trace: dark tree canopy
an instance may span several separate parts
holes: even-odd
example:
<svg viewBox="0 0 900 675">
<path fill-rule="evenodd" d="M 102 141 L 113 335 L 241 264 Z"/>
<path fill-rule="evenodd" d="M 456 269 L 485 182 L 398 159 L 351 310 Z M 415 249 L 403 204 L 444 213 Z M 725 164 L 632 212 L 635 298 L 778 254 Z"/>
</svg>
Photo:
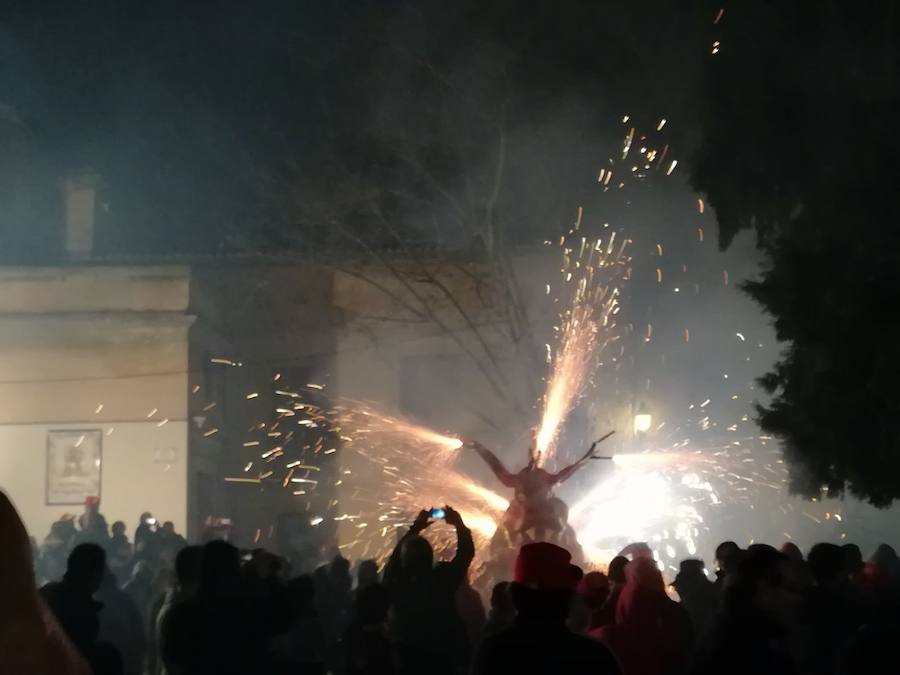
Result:
<svg viewBox="0 0 900 675">
<path fill-rule="evenodd" d="M 794 491 L 808 497 L 847 492 L 884 507 L 900 496 L 900 346 L 896 305 L 900 297 L 900 231 L 897 220 L 896 162 L 900 148 L 896 126 L 900 116 L 897 10 L 893 3 L 786 3 L 771 0 L 731 5 L 709 38 L 720 42 L 719 52 L 708 59 L 701 124 L 703 133 L 691 176 L 696 188 L 706 194 L 720 221 L 720 243 L 725 248 L 740 229 L 752 228 L 768 260 L 759 278 L 744 288 L 772 317 L 778 338 L 788 345 L 773 370 L 760 380 L 774 398 L 758 408 L 761 427 L 782 440 Z"/>
</svg>

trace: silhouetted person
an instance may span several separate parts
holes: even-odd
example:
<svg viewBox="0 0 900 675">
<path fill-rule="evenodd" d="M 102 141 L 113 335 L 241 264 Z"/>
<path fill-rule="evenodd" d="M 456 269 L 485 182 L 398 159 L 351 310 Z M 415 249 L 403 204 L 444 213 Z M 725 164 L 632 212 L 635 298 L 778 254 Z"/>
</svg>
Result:
<svg viewBox="0 0 900 675">
<path fill-rule="evenodd" d="M 379 583 L 379 575 L 378 564 L 376 560 L 369 559 L 360 561 L 357 571 L 357 588 L 364 588 Z"/>
<path fill-rule="evenodd" d="M 578 589 L 585 576 L 583 570 L 576 565 L 572 565 L 572 569 L 574 578 L 573 583 L 573 591 L 570 603 L 569 616 L 567 620 L 567 626 L 571 631 L 581 635 L 585 634 L 589 621 L 590 612 L 587 607 L 585 599 L 578 591 Z"/>
<path fill-rule="evenodd" d="M 794 623 L 784 609 L 790 601 L 789 592 L 783 585 L 781 574 L 783 557 L 775 548 L 752 544 L 736 565 L 729 568 L 722 592 L 722 608 L 712 628 L 699 645 L 694 657 L 693 675 L 793 675 L 797 671 L 790 654 L 788 628 Z"/>
<path fill-rule="evenodd" d="M 88 664 L 72 644 L 36 589 L 31 552 L 25 528 L 14 507 L 4 493 L 0 491 L 0 578 L 2 597 L 0 604 L 0 672 L 11 675 L 91 675 Z"/>
<path fill-rule="evenodd" d="M 839 546 L 828 543 L 820 543 L 813 546 L 807 558 L 814 585 L 804 591 L 801 621 L 807 631 L 803 653 L 806 669 L 819 675 L 825 675 L 836 672 L 837 660 L 844 651 L 848 640 L 862 622 L 860 607 L 854 596 L 850 582 L 845 573 L 844 552 Z"/>
<path fill-rule="evenodd" d="M 325 638 L 325 662 L 332 668 L 336 667 L 338 660 L 337 646 L 343 632 L 351 619 L 350 615 L 352 580 L 349 561 L 338 554 L 329 563 L 318 568 L 313 575 L 316 585 L 316 604 L 321 620 Z"/>
<path fill-rule="evenodd" d="M 469 583 L 466 578 L 456 592 L 455 604 L 458 615 L 465 628 L 470 648 L 474 648 L 480 641 L 486 619 L 486 612 L 480 595 Z M 439 567 L 450 563 L 442 562 Z"/>
<path fill-rule="evenodd" d="M 465 582 L 474 553 L 474 542 L 459 513 L 449 507 L 445 507 L 445 522 L 454 527 L 457 535 L 456 556 L 447 564 L 435 568 L 431 544 L 419 534 L 431 524 L 429 511 L 421 511 L 409 531 L 396 546 L 385 568 L 384 583 L 391 596 L 392 607 L 391 622 L 391 636 L 395 643 L 399 673 L 417 674 L 426 672 L 436 674 L 464 672 L 469 666 L 470 648 L 464 626 L 458 615 L 455 598 L 458 588 Z"/>
<path fill-rule="evenodd" d="M 516 609 L 513 605 L 509 581 L 499 581 L 491 590 L 491 607 L 488 611 L 487 619 L 484 624 L 481 639 L 488 638 L 509 628 L 516 617 Z"/>
<path fill-rule="evenodd" d="M 158 524 L 156 520 L 150 512 L 143 512 L 140 517 L 139 523 L 135 531 L 134 538 L 134 554 L 135 560 L 145 560 L 155 564 L 158 557 Z"/>
<path fill-rule="evenodd" d="M 40 592 L 74 646 L 91 665 L 97 675 L 105 675 L 122 672 L 121 659 L 116 650 L 107 645 L 99 643 L 99 612 L 102 605 L 92 598 L 99 588 L 106 569 L 106 555 L 98 544 L 87 543 L 76 546 L 68 557 L 66 573 L 61 581 L 47 583 Z"/>
<path fill-rule="evenodd" d="M 619 662 L 625 675 L 665 675 L 686 672 L 691 643 L 690 623 L 684 609 L 666 595 L 664 581 L 654 559 L 641 557 L 632 561 L 625 567 L 626 583 L 617 602 L 615 622 L 591 632 L 591 636 L 600 640 L 608 646 Z"/>
<path fill-rule="evenodd" d="M 130 577 L 133 549 L 126 532 L 127 527 L 123 521 L 115 521 L 111 528 L 112 535 L 107 546 L 108 564 L 110 569 L 116 576 L 120 584 L 125 583 Z"/>
<path fill-rule="evenodd" d="M 900 572 L 898 568 L 900 563 L 893 548 L 885 544 L 881 544 L 865 565 L 863 570 L 862 583 L 862 597 L 867 615 L 868 622 L 873 625 L 887 626 L 896 624 L 900 624 Z"/>
<path fill-rule="evenodd" d="M 803 555 L 798 546 L 792 542 L 787 542 L 782 545 L 780 551 L 785 560 L 783 567 L 783 576 L 786 587 L 795 592 L 801 593 L 811 585 L 813 581 L 807 563 L 804 559 Z"/>
<path fill-rule="evenodd" d="M 495 635 L 510 627 L 515 618 L 515 608 L 513 604 L 509 582 L 498 582 L 492 589 L 490 601 L 490 606 L 483 632 L 482 639 Z"/>
<path fill-rule="evenodd" d="M 175 671 L 170 670 L 171 663 L 166 663 L 165 657 L 170 651 L 170 647 L 164 640 L 164 626 L 173 607 L 193 597 L 200 583 L 203 548 L 199 546 L 188 546 L 179 551 L 175 559 L 175 584 L 164 594 L 158 610 L 148 616 L 148 675 L 166 675 Z"/>
<path fill-rule="evenodd" d="M 114 646 L 121 655 L 124 675 L 141 675 L 144 671 L 144 659 L 146 652 L 146 636 L 142 618 L 132 598 L 118 587 L 115 575 L 107 569 L 96 596 L 102 605 L 99 614 L 99 639 Z"/>
<path fill-rule="evenodd" d="M 625 568 L 629 561 L 626 557 L 620 555 L 613 558 L 608 565 L 608 579 L 610 583 L 610 593 L 600 608 L 595 612 L 592 621 L 592 628 L 596 628 L 614 623 L 618 601 L 626 582 Z"/>
<path fill-rule="evenodd" d="M 881 543 L 871 557 L 869 562 L 876 574 L 882 575 L 884 582 L 892 586 L 896 587 L 900 586 L 900 560 L 894 548 L 887 544 Z"/>
<path fill-rule="evenodd" d="M 601 609 L 609 596 L 611 588 L 609 580 L 607 576 L 601 572 L 593 571 L 586 574 L 579 584 L 578 588 L 578 592 L 583 598 L 586 606 L 589 612 L 588 628 L 594 628 L 597 614 Z"/>
<path fill-rule="evenodd" d="M 95 497 L 88 497 L 85 501 L 84 513 L 79 518 L 79 524 L 80 528 L 73 540 L 74 545 L 85 543 L 94 543 L 106 549 L 109 543 L 110 534 L 106 518 L 99 512 L 99 500 Z"/>
<path fill-rule="evenodd" d="M 716 570 L 716 578 L 715 585 L 721 591 L 727 576 L 736 569 L 744 553 L 734 541 L 726 541 L 719 544 L 715 550 Z"/>
<path fill-rule="evenodd" d="M 391 675 L 395 672 L 391 647 L 387 634 L 387 619 L 390 602 L 390 597 L 387 589 L 376 583 L 359 588 L 355 597 L 355 611 L 356 619 L 345 632 L 340 644 L 342 657 L 343 675 Z"/>
<path fill-rule="evenodd" d="M 287 594 L 290 600 L 292 615 L 291 624 L 287 631 L 277 637 L 275 641 L 277 651 L 283 659 L 288 669 L 293 672 L 315 675 L 325 672 L 325 639 L 322 623 L 315 607 L 316 584 L 311 576 L 301 576 L 289 581 L 287 588 Z"/>
<path fill-rule="evenodd" d="M 134 564 L 130 580 L 123 586 L 123 590 L 131 596 L 141 616 L 143 624 L 147 626 L 147 616 L 151 602 L 155 599 L 154 570 L 146 560 L 139 560 Z"/>
<path fill-rule="evenodd" d="M 705 573 L 703 561 L 699 560 L 683 560 L 679 566 L 679 571 L 672 585 L 678 594 L 681 605 L 689 616 L 691 621 L 694 639 L 700 641 L 707 634 L 717 614 L 720 602 L 720 596 L 713 583 L 709 581 Z"/>
<path fill-rule="evenodd" d="M 176 532 L 174 524 L 172 521 L 165 521 L 160 529 L 159 533 L 163 539 L 164 545 L 174 547 L 177 551 L 187 545 L 187 542 L 184 537 Z"/>
<path fill-rule="evenodd" d="M 511 587 L 512 598 L 517 611 L 516 619 L 510 628 L 484 640 L 476 657 L 474 673 L 478 675 L 517 673 L 557 673 L 571 675 L 607 675 L 620 673 L 619 667 L 608 649 L 599 643 L 571 632 L 566 624 L 575 578 L 572 574 L 569 551 L 548 543 L 535 543 L 522 546 L 515 564 L 514 582 Z"/>
<path fill-rule="evenodd" d="M 261 598 L 247 592 L 242 576 L 238 549 L 226 542 L 214 541 L 205 545 L 203 550 L 201 580 L 196 595 L 172 607 L 164 624 L 162 639 L 166 646 L 164 658 L 176 675 L 242 675 L 246 673 L 264 673 L 270 670 L 269 640 L 287 627 L 276 621 L 282 615 L 273 609 L 277 604 L 273 598 Z"/>
<path fill-rule="evenodd" d="M 40 547 L 40 558 L 38 568 L 39 576 L 46 581 L 59 579 L 65 572 L 67 557 L 71 550 L 76 531 L 74 524 L 74 519 L 70 516 L 64 516 L 50 525 L 50 530 Z"/>
<path fill-rule="evenodd" d="M 850 543 L 842 546 L 843 557 L 844 561 L 844 573 L 853 585 L 858 587 L 862 585 L 864 568 L 865 566 L 860 548 L 855 544 Z"/>
</svg>

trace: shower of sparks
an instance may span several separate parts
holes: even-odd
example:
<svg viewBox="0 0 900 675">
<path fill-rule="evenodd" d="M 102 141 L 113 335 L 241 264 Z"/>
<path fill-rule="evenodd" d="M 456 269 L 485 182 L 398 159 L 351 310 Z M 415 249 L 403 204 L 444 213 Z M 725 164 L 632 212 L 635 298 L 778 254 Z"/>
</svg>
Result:
<svg viewBox="0 0 900 675">
<path fill-rule="evenodd" d="M 258 477 L 239 482 L 279 483 L 301 501 L 301 510 L 308 510 L 317 527 L 332 521 L 340 526 L 340 549 L 353 558 L 386 558 L 396 543 L 396 530 L 406 527 L 420 510 L 449 505 L 460 511 L 482 551 L 508 503 L 503 497 L 480 485 L 452 467 L 464 442 L 402 417 L 384 413 L 373 404 L 342 398 L 328 399 L 319 388 L 307 386 L 298 391 L 277 390 L 284 403 L 277 405 L 278 417 L 272 425 L 258 425 L 250 432 L 256 436 L 243 444 L 254 451 L 261 468 Z M 456 537 L 451 528 L 438 525 L 429 528 L 429 537 L 438 552 L 452 548 Z M 325 486 L 340 488 L 340 499 L 317 505 L 315 494 Z M 340 450 L 340 468 L 328 459 Z M 249 460 L 244 468 L 246 473 L 254 464 Z"/>
<path fill-rule="evenodd" d="M 744 544 L 785 536 L 799 541 L 810 527 L 844 526 L 841 517 L 819 504 L 803 504 L 787 496 L 787 470 L 776 444 L 757 434 L 751 420 L 754 392 L 735 387 L 723 395 L 712 391 L 685 405 L 685 410 L 653 411 L 656 419 L 668 419 L 647 433 L 647 451 L 616 455 L 612 462 L 593 462 L 559 492 L 571 507 L 569 518 L 589 561 L 603 565 L 627 543 L 646 540 L 657 553 L 660 566 L 673 573 L 680 558 L 708 555 L 717 542 L 727 537 Z M 314 528 L 335 528 L 339 546 L 347 557 L 384 559 L 395 546 L 397 537 L 421 509 L 449 505 L 457 509 L 476 536 L 476 571 L 509 501 L 502 489 L 497 493 L 461 471 L 455 461 L 466 452 L 457 437 L 379 410 L 375 405 L 328 396 L 319 385 L 307 385 L 299 391 L 279 391 L 276 421 L 256 424 L 244 444 L 246 455 L 229 481 L 246 483 L 253 489 L 268 485 L 284 486 Z M 619 290 L 630 277 L 633 262 L 623 233 L 603 222 L 604 238 L 589 238 L 586 216 L 581 210 L 566 235 L 546 239 L 547 246 L 558 243 L 562 250 L 562 282 L 541 288 L 564 308 L 552 344 L 545 345 L 549 370 L 536 439 L 539 462 L 552 460 L 561 428 L 603 361 L 619 365 L 621 353 L 608 357 L 603 353 L 618 337 Z M 604 192 L 655 176 L 670 175 L 677 164 L 668 145 L 654 143 L 654 132 L 645 135 L 629 125 L 625 115 L 625 136 L 619 151 L 599 173 L 597 188 Z M 443 523 L 436 523 L 426 531 L 438 554 L 454 549 L 455 533 Z M 667 258 L 646 267 L 666 266 L 666 279 L 678 279 L 673 263 L 686 275 L 688 266 L 676 258 L 678 248 L 667 243 Z M 729 342 L 755 349 L 763 346 L 735 325 Z M 652 324 L 630 328 L 645 345 L 655 333 Z M 693 241 L 704 242 L 704 228 L 692 227 L 685 232 Z M 700 279 L 678 282 L 682 291 L 692 288 L 700 294 Z M 676 328 L 685 343 L 691 342 L 691 329 L 680 325 Z M 661 324 L 654 342 L 665 344 L 667 327 Z M 700 197 L 691 213 L 702 217 L 706 206 Z M 221 365 L 240 366 L 239 362 L 220 358 Z"/>
<path fill-rule="evenodd" d="M 622 238 L 617 244 L 615 232 L 605 240 L 599 239 L 589 243 L 583 236 L 570 245 L 563 241 L 564 262 L 562 272 L 568 284 L 574 284 L 568 309 L 562 314 L 557 331 L 558 348 L 553 358 L 543 403 L 543 413 L 535 440 L 538 464 L 543 464 L 552 456 L 562 424 L 579 399 L 594 370 L 598 357 L 609 344 L 617 339 L 615 317 L 618 306 L 619 290 L 617 286 L 625 277 L 628 261 L 625 251 L 629 240 Z"/>
<path fill-rule="evenodd" d="M 619 309 L 619 286 L 629 279 L 631 258 L 625 251 L 630 240 L 612 232 L 608 238 L 592 241 L 577 233 L 580 228 L 574 227 L 559 240 L 563 251 L 562 273 L 564 284 L 571 294 L 556 331 L 557 347 L 555 353 L 548 346 L 548 355 L 551 368 L 543 401 L 542 414 L 535 441 L 538 464 L 544 464 L 554 453 L 557 439 L 565 420 L 582 395 L 604 349 L 618 338 L 615 316 Z M 636 140 L 640 143 L 640 153 L 645 159 L 644 171 L 638 171 L 635 166 L 629 174 L 640 183 L 647 178 L 645 171 L 654 166 L 661 169 L 669 151 L 668 144 L 658 149 L 649 137 L 630 127 L 623 138 L 621 160 L 609 157 L 611 167 L 600 173 L 604 191 L 616 165 L 626 160 Z M 670 159 L 666 175 L 672 174 L 678 160 Z M 665 125 L 665 118 L 655 128 L 658 133 Z M 657 269 L 658 282 L 662 283 L 662 271 Z M 662 256 L 662 245 L 656 250 Z M 626 115 L 621 123 L 629 122 Z M 579 226 L 581 222 L 581 213 L 579 209 Z"/>
<path fill-rule="evenodd" d="M 580 491 L 571 502 L 570 521 L 589 560 L 606 562 L 631 541 L 646 541 L 660 557 L 661 568 L 672 574 L 677 571 L 678 561 L 684 558 L 709 555 L 716 544 L 724 538 L 742 539 L 741 544 L 746 545 L 752 540 L 776 540 L 784 525 L 816 517 L 809 513 L 813 505 L 798 511 L 796 501 L 786 496 L 787 471 L 776 448 L 768 447 L 764 436 L 740 437 L 725 445 L 705 445 L 715 436 L 709 436 L 710 425 L 699 418 L 689 424 L 698 435 L 696 439 L 684 438 L 660 450 L 614 456 L 612 469 L 585 491 Z M 725 514 L 738 509 L 754 513 L 742 532 L 721 529 L 727 521 Z M 815 511 L 820 520 L 828 519 L 822 506 Z"/>
</svg>

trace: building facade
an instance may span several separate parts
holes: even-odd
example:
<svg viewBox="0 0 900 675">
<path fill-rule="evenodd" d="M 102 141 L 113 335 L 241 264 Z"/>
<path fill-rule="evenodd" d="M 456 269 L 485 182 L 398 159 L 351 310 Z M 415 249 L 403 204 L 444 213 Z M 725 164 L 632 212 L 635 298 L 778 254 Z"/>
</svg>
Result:
<svg viewBox="0 0 900 675">
<path fill-rule="evenodd" d="M 188 391 L 189 271 L 184 267 L 129 267 L 74 265 L 53 267 L 0 267 L 0 485 L 16 503 L 30 533 L 39 539 L 47 533 L 52 522 L 66 513 L 80 514 L 86 498 L 98 498 L 106 518 L 136 525 L 141 512 L 151 511 L 161 520 L 171 520 L 181 532 L 188 527 L 187 483 L 189 470 L 187 400 Z"/>
</svg>

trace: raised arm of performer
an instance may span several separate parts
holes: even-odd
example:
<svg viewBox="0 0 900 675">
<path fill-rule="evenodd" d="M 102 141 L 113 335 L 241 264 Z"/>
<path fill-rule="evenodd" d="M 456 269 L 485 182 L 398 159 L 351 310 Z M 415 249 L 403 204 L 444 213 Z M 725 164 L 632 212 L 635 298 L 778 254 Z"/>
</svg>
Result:
<svg viewBox="0 0 900 675">
<path fill-rule="evenodd" d="M 552 485 L 556 485 L 565 481 L 569 478 L 589 459 L 612 459 L 609 457 L 603 457 L 594 454 L 596 446 L 614 434 L 614 431 L 610 431 L 602 437 L 592 443 L 588 451 L 577 461 L 558 472 L 550 476 Z"/>
<path fill-rule="evenodd" d="M 514 488 L 516 485 L 514 475 L 507 470 L 501 461 L 497 458 L 495 454 L 476 441 L 470 440 L 465 444 L 474 449 L 490 468 L 497 478 L 504 486 Z"/>
<path fill-rule="evenodd" d="M 551 483 L 553 485 L 559 484 L 565 481 L 573 475 L 584 463 L 585 459 L 579 459 L 579 460 L 556 473 L 550 475 Z"/>
</svg>

